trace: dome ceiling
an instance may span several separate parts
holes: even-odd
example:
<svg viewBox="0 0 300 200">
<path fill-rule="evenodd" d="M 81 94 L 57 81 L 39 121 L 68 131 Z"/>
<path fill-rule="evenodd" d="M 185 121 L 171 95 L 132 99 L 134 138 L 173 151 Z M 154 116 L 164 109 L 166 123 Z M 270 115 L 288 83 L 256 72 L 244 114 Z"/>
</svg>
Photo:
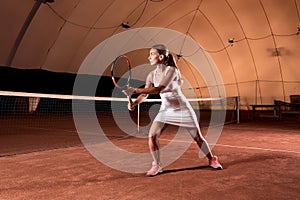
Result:
<svg viewBox="0 0 300 200">
<path fill-rule="evenodd" d="M 0 10 L 0 23 L 2 27 L 0 41 L 0 65 L 23 69 L 43 69 L 56 72 L 78 73 L 83 63 L 96 48 L 100 51 L 101 45 L 108 39 L 134 29 L 154 27 L 160 29 L 166 29 L 181 33 L 182 37 L 170 38 L 165 34 L 165 41 L 174 55 L 178 55 L 177 63 L 188 83 L 182 88 L 188 93 L 194 93 L 198 97 L 209 97 L 209 87 L 224 87 L 227 96 L 240 96 L 242 105 L 246 106 L 255 103 L 271 103 L 274 99 L 289 100 L 289 95 L 300 94 L 300 34 L 300 0 L 169 0 L 67 0 L 45 1 L 26 0 L 21 2 L 17 0 L 2 0 Z M 209 66 L 216 66 L 214 73 L 220 74 L 221 82 L 215 82 L 219 85 L 211 85 L 197 68 L 201 67 L 196 65 L 188 58 L 200 50 L 207 56 L 200 59 L 209 59 Z M 145 47 L 128 52 L 134 67 L 147 63 L 148 50 L 145 44 Z M 149 45 L 156 41 L 155 37 L 145 37 L 148 41 L 143 42 Z M 105 73 L 99 75 L 109 75 L 105 69 L 109 66 L 99 66 Z M 187 40 L 194 40 L 199 47 L 192 46 Z M 131 39 L 130 42 L 134 45 L 135 41 Z"/>
</svg>

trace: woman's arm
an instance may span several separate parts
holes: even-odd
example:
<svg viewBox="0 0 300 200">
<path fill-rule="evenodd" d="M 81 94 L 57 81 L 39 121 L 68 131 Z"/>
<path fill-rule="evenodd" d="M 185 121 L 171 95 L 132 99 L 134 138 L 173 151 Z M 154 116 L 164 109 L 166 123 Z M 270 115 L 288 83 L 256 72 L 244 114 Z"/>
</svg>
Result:
<svg viewBox="0 0 300 200">
<path fill-rule="evenodd" d="M 128 102 L 128 109 L 132 111 L 133 111 L 135 106 L 141 103 L 146 99 L 147 99 L 148 95 L 148 94 L 140 94 L 135 100 L 135 101 Z M 149 88 L 152 87 L 152 81 L 151 81 L 153 76 L 153 72 L 150 72 L 146 79 L 146 81 L 145 88 Z M 132 92 L 137 88 L 128 88 L 128 89 L 123 91 L 124 94 L 130 96 L 134 93 Z"/>
<path fill-rule="evenodd" d="M 149 94 L 158 94 L 163 90 L 164 90 L 167 85 L 173 80 L 176 75 L 176 67 L 170 67 L 165 77 L 161 80 L 160 84 L 156 87 L 152 87 L 153 73 L 153 72 L 149 74 L 146 80 L 146 84 L 144 88 L 129 88 L 125 90 L 123 90 L 123 93 L 129 96 L 130 96 L 133 94 L 140 94 L 136 99 L 134 102 L 128 104 L 128 108 L 129 110 L 133 110 L 136 105 L 143 102 L 147 98 Z"/>
<path fill-rule="evenodd" d="M 142 94 L 146 95 L 151 94 L 158 94 L 166 87 L 161 85 L 160 85 L 156 87 L 135 88 L 136 89 L 134 89 L 132 94 Z"/>
<path fill-rule="evenodd" d="M 146 99 L 147 99 L 148 95 L 148 94 L 141 93 L 136 99 L 133 103 L 132 106 L 135 106 L 141 103 Z M 150 88 L 151 87 L 151 83 L 149 83 L 145 85 L 145 88 Z M 137 88 L 136 89 L 133 88 L 135 91 Z"/>
<path fill-rule="evenodd" d="M 164 90 L 167 85 L 172 81 L 173 81 L 176 74 L 176 67 L 170 67 L 165 77 L 162 79 L 157 87 L 133 88 L 132 94 L 158 94 L 163 90 Z"/>
</svg>

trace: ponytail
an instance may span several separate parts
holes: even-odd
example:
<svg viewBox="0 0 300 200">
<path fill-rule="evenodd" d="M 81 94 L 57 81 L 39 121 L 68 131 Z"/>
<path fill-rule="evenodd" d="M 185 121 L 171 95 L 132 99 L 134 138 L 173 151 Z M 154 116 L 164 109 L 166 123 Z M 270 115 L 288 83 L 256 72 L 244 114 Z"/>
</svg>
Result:
<svg viewBox="0 0 300 200">
<path fill-rule="evenodd" d="M 168 54 L 167 57 L 167 63 L 166 61 L 167 65 L 168 66 L 172 66 L 177 67 L 176 64 L 176 63 L 173 56 L 171 55 L 173 54 Z"/>
</svg>

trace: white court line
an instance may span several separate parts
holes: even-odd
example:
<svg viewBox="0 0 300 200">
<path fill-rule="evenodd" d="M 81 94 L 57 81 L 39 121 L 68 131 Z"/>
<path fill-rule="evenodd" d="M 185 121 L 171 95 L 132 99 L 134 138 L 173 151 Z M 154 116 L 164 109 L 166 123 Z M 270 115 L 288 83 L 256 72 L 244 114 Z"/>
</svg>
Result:
<svg viewBox="0 0 300 200">
<path fill-rule="evenodd" d="M 246 149 L 257 150 L 270 151 L 277 152 L 292 153 L 300 154 L 300 152 L 291 150 L 277 149 L 262 148 L 258 147 L 254 147 L 240 146 L 229 145 L 223 144 L 215 144 L 215 146 L 220 146 L 234 148 Z"/>
<path fill-rule="evenodd" d="M 233 148 L 245 149 L 256 150 L 270 151 L 275 152 L 293 153 L 300 154 L 300 152 L 298 151 L 289 150 L 279 149 L 274 149 L 266 148 L 256 147 L 240 146 L 231 145 L 223 144 L 214 144 L 214 146 L 219 146 Z M 166 139 L 159 139 L 161 140 L 170 141 L 168 142 L 172 141 L 186 143 L 190 143 L 187 141 L 172 140 Z M 212 145 L 211 143 L 210 145 Z"/>
</svg>

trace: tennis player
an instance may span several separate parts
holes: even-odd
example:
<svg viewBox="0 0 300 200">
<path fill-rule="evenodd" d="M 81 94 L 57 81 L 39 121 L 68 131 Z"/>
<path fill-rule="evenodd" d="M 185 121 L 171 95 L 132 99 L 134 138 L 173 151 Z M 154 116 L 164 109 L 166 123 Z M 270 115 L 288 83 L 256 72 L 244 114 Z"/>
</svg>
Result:
<svg viewBox="0 0 300 200">
<path fill-rule="evenodd" d="M 158 44 L 153 46 L 150 50 L 148 59 L 151 65 L 156 67 L 155 69 L 149 73 L 146 79 L 146 83 L 144 88 L 128 88 L 122 92 L 130 97 L 133 94 L 140 94 L 135 101 L 128 103 L 128 109 L 133 111 L 135 106 L 142 102 L 147 98 L 149 94 L 159 94 L 161 97 L 161 106 L 159 112 L 153 121 L 149 133 L 149 138 L 148 143 L 153 160 L 151 169 L 147 172 L 146 176 L 155 176 L 163 171 L 160 158 L 160 153 L 159 138 L 165 124 L 169 124 L 178 126 L 185 127 L 196 142 L 199 147 L 206 155 L 209 161 L 209 166 L 215 169 L 223 169 L 216 156 L 213 155 L 207 142 L 201 133 L 198 121 L 195 113 L 187 99 L 183 94 L 181 90 L 182 79 L 173 57 L 169 52 L 165 45 L 161 44 Z"/>
</svg>

